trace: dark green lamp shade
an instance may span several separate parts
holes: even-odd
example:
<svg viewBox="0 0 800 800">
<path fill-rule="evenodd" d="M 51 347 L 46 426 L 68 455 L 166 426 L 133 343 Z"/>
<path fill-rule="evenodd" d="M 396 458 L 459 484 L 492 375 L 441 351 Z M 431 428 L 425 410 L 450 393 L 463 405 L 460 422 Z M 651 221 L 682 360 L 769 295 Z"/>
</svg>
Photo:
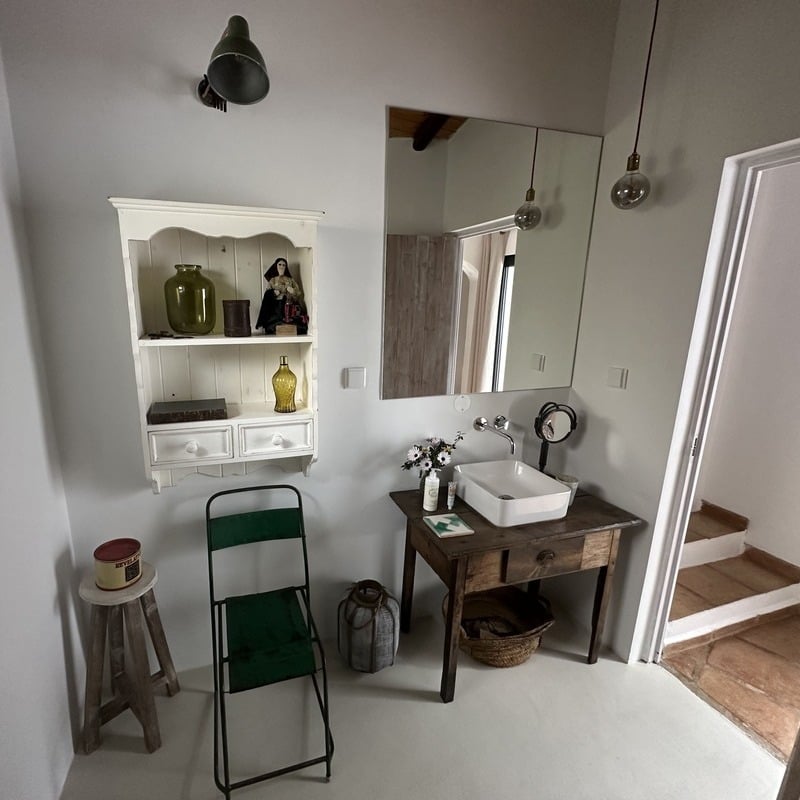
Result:
<svg viewBox="0 0 800 800">
<path fill-rule="evenodd" d="M 258 49 L 249 38 L 249 25 L 243 17 L 236 15 L 231 17 L 220 41 L 213 50 L 207 71 L 207 78 L 212 88 L 221 98 L 236 104 L 246 105 L 255 103 L 263 99 L 268 93 L 270 86 L 264 59 Z"/>
</svg>

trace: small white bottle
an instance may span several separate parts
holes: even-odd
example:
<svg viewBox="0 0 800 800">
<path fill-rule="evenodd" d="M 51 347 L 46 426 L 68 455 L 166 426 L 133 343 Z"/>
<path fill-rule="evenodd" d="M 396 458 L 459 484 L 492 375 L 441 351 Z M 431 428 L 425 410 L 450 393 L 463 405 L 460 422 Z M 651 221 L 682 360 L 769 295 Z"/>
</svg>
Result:
<svg viewBox="0 0 800 800">
<path fill-rule="evenodd" d="M 435 511 L 438 506 L 438 498 L 440 483 L 438 474 L 436 470 L 431 470 L 425 479 L 423 490 L 423 510 L 428 511 Z"/>
</svg>

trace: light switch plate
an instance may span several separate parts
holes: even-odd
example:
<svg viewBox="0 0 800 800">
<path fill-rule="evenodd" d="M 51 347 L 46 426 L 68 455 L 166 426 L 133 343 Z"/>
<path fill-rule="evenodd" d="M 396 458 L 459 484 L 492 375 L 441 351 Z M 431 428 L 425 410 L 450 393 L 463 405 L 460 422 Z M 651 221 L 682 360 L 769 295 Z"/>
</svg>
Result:
<svg viewBox="0 0 800 800">
<path fill-rule="evenodd" d="M 607 386 L 620 389 L 626 389 L 628 377 L 628 369 L 620 367 L 609 367 L 607 375 Z"/>
<path fill-rule="evenodd" d="M 344 388 L 349 389 L 362 389 L 366 388 L 366 367 L 354 367 L 352 368 L 345 368 L 343 371 L 343 380 Z"/>
</svg>

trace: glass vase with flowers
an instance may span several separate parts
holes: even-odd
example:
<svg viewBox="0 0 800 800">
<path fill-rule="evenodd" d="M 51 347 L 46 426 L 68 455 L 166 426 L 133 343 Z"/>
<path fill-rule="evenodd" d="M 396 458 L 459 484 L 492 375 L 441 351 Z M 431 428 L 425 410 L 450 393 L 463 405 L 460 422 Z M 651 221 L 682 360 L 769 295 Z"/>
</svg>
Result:
<svg viewBox="0 0 800 800">
<path fill-rule="evenodd" d="M 423 444 L 415 444 L 408 450 L 405 462 L 402 465 L 402 469 L 408 470 L 417 469 L 420 477 L 420 485 L 423 495 L 423 509 L 429 511 L 435 511 L 438 504 L 439 482 L 439 470 L 451 463 L 453 450 L 464 437 L 463 432 L 458 431 L 453 441 L 449 442 L 439 437 L 428 437 Z"/>
</svg>

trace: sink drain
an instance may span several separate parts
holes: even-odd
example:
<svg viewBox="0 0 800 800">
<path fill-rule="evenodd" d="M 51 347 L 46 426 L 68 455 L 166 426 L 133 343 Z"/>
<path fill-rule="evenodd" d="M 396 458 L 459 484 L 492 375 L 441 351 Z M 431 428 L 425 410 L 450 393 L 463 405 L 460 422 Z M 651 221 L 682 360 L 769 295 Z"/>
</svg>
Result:
<svg viewBox="0 0 800 800">
<path fill-rule="evenodd" d="M 507 494 L 502 494 L 501 496 L 500 494 L 498 499 L 503 500 L 511 500 L 516 499 L 512 496 Z"/>
</svg>

